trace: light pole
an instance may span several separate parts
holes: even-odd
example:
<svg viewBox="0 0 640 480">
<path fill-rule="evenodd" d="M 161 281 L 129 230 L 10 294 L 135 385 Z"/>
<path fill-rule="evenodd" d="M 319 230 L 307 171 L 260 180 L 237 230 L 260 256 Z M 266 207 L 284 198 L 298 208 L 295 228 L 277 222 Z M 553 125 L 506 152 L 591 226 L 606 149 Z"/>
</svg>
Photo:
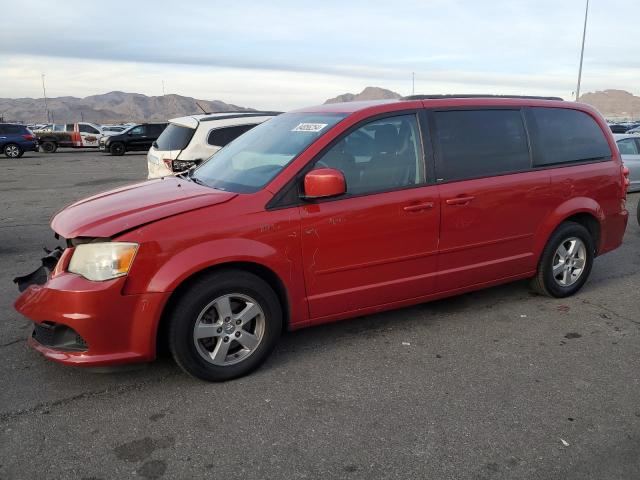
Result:
<svg viewBox="0 0 640 480">
<path fill-rule="evenodd" d="M 580 92 L 581 80 L 583 61 L 585 41 L 587 24 L 588 12 L 589 4 L 589 0 L 586 0 L 586 5 L 583 31 L 581 51 L 578 77 L 575 100 L 578 101 L 580 96 Z"/>
<path fill-rule="evenodd" d="M 50 117 L 47 102 L 46 90 L 45 85 L 45 74 L 41 74 L 42 79 L 42 83 L 44 99 L 46 117 L 47 124 L 50 120 Z"/>
</svg>

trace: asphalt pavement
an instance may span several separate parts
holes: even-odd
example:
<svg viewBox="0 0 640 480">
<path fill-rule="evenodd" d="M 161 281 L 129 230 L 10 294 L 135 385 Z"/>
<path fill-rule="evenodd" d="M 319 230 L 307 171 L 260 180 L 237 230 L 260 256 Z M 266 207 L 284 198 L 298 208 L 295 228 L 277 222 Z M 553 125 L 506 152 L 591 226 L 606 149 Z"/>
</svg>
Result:
<svg viewBox="0 0 640 480">
<path fill-rule="evenodd" d="M 19 160 L 0 159 L 0 383 L 0 479 L 83 479 L 140 478 L 301 479 L 330 478 L 361 479 L 640 479 L 640 228 L 634 218 L 640 194 L 628 196 L 631 217 L 622 248 L 597 259 L 590 280 L 577 296 L 558 300 L 532 295 L 525 281 L 412 307 L 285 334 L 267 364 L 250 376 L 222 384 L 208 384 L 185 376 L 168 357 L 150 364 L 103 373 L 53 364 L 26 346 L 31 324 L 12 309 L 18 292 L 11 278 L 37 268 L 43 247 L 56 245 L 48 221 L 52 214 L 70 202 L 106 189 L 146 178 L 145 156 L 136 153 L 115 158 L 98 152 L 60 151 L 54 154 L 29 153 Z"/>
</svg>

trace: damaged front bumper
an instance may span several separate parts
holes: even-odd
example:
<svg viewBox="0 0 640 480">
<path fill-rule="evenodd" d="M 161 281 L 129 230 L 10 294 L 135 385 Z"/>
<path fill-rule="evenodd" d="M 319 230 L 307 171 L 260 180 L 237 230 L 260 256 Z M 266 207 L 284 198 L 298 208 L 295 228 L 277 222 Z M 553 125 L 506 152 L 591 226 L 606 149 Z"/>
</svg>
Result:
<svg viewBox="0 0 640 480">
<path fill-rule="evenodd" d="M 126 295 L 122 293 L 127 277 L 98 282 L 88 280 L 78 275 L 64 271 L 73 250 L 59 248 L 48 253 L 42 260 L 42 266 L 32 273 L 14 280 L 22 293 L 14 304 L 17 311 L 34 322 L 34 329 L 28 343 L 47 358 L 65 364 L 89 366 L 109 365 L 154 360 L 156 352 L 156 330 L 162 310 L 170 293 L 148 293 L 136 295 Z"/>
<path fill-rule="evenodd" d="M 44 285 L 47 281 L 55 269 L 64 251 L 61 247 L 57 247 L 53 250 L 49 250 L 45 248 L 46 256 L 41 259 L 42 265 L 37 269 L 31 273 L 23 276 L 16 277 L 12 280 L 17 285 L 20 292 L 23 292 L 29 285 Z"/>
</svg>

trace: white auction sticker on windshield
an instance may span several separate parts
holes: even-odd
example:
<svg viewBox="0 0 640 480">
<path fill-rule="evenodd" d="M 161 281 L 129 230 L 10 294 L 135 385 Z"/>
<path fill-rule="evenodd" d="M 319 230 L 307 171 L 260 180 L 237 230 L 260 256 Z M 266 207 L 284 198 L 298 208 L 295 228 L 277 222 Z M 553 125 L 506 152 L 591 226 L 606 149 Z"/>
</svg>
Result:
<svg viewBox="0 0 640 480">
<path fill-rule="evenodd" d="M 291 131 L 296 132 L 309 132 L 316 133 L 320 131 L 325 128 L 328 124 L 320 123 L 300 123 Z"/>
</svg>

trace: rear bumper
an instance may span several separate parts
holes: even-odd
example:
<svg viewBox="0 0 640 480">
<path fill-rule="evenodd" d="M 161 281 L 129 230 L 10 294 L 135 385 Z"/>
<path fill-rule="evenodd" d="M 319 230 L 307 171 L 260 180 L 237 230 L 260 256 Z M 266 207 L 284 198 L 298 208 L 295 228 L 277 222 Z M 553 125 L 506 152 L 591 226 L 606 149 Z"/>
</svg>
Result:
<svg viewBox="0 0 640 480">
<path fill-rule="evenodd" d="M 622 243 L 628 221 L 628 211 L 624 209 L 618 213 L 613 215 L 607 216 L 601 226 L 601 238 L 598 254 L 603 254 L 618 248 Z"/>
<path fill-rule="evenodd" d="M 36 324 L 64 326 L 74 330 L 87 344 L 83 351 L 62 349 L 40 343 L 32 336 L 28 343 L 47 358 L 65 364 L 88 366 L 109 365 L 154 360 L 156 352 L 156 330 L 162 310 L 170 293 L 151 293 L 136 295 L 123 295 L 122 291 L 126 277 L 103 282 L 92 282 L 71 273 L 63 273 L 51 279 L 44 285 L 33 285 L 27 288 L 15 302 L 15 309 Z"/>
</svg>

